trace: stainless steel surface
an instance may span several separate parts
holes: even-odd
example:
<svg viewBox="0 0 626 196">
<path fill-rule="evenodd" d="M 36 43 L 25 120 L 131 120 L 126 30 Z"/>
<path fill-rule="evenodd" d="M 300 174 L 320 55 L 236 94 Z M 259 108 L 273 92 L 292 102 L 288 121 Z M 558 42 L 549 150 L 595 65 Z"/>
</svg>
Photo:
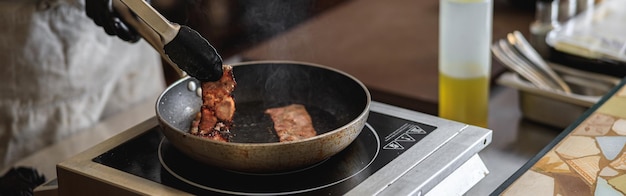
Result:
<svg viewBox="0 0 626 196">
<path fill-rule="evenodd" d="M 571 90 L 568 84 L 557 74 L 556 74 L 548 64 L 530 44 L 519 31 L 515 31 L 512 33 L 507 34 L 507 39 L 510 44 L 513 45 L 516 50 L 521 53 L 522 59 L 526 59 L 529 60 L 529 64 L 533 65 L 536 69 L 537 67 L 542 74 L 543 75 L 547 75 L 551 81 L 557 84 L 560 89 L 567 93 L 571 93 Z"/>
<path fill-rule="evenodd" d="M 437 130 L 430 134 L 383 168 L 371 176 L 348 193 L 347 195 L 371 195 L 375 194 L 390 195 L 405 195 L 410 193 L 427 192 L 455 170 L 464 162 L 491 143 L 492 131 L 487 129 L 481 128 L 431 116 L 426 114 L 416 112 L 379 103 L 373 101 L 371 110 L 386 113 L 392 113 L 398 117 L 437 126 Z"/>
<path fill-rule="evenodd" d="M 399 179 L 395 181 L 378 194 L 382 195 L 414 195 L 420 192 L 425 193 L 429 191 L 450 174 L 474 155 L 491 143 L 491 131 L 479 127 L 469 126 L 448 142 L 434 153 L 429 156 L 421 163 L 412 168 L 408 171 Z M 427 169 L 429 168 L 442 168 L 440 169 Z M 411 157 L 405 157 L 408 159 Z"/>
<path fill-rule="evenodd" d="M 605 94 L 619 83 L 619 79 L 603 75 L 595 74 L 569 68 L 553 64 L 552 66 L 564 79 L 573 89 L 573 93 L 567 94 L 561 92 L 551 91 L 540 89 L 523 80 L 513 73 L 504 73 L 497 81 L 497 83 L 520 90 L 519 105 L 524 117 L 531 120 L 560 128 L 564 128 L 575 121 L 581 115 L 601 98 Z"/>
<path fill-rule="evenodd" d="M 124 143 L 144 133 L 159 124 L 156 117 L 152 117 L 100 143 L 57 164 L 58 186 L 60 195 L 92 195 L 95 193 L 106 195 L 191 195 L 180 191 L 142 178 L 92 161 L 92 159 L 106 152 L 111 149 Z M 127 188 L 132 186 L 132 189 Z"/>
<path fill-rule="evenodd" d="M 404 184 L 420 179 L 424 181 L 419 189 L 425 192 L 437 184 L 491 142 L 492 130 L 470 126 L 420 113 L 372 101 L 371 110 L 385 114 L 394 115 L 404 119 L 418 121 L 422 123 L 437 126 L 437 131 L 432 132 L 401 155 L 364 181 L 362 185 L 357 186 L 351 194 L 365 193 L 371 195 L 386 189 L 386 185 L 393 184 L 392 188 L 399 188 L 405 192 Z M 99 164 L 90 160 L 112 148 L 118 146 L 143 133 L 151 127 L 156 126 L 157 120 L 152 118 L 65 161 L 59 164 L 59 190 L 64 193 L 93 193 L 93 191 L 103 191 L 102 193 L 118 194 L 132 192 L 136 194 L 185 194 L 184 192 L 105 166 Z M 379 180 L 393 180 L 385 184 Z M 415 168 L 431 167 L 421 171 Z M 391 175 L 400 175 L 395 177 Z"/>
<path fill-rule="evenodd" d="M 541 0 L 539 1 L 531 1 L 535 3 L 535 7 L 534 11 L 535 15 L 535 20 L 530 23 L 530 29 L 529 27 L 530 35 L 530 44 L 538 51 L 541 56 L 545 58 L 549 56 L 550 49 L 546 42 L 546 37 L 548 33 L 555 29 L 559 28 L 560 24 L 558 20 L 559 12 L 559 0 Z"/>
<path fill-rule="evenodd" d="M 186 73 L 179 69 L 177 65 L 166 55 L 163 48 L 164 44 L 160 34 L 153 30 L 146 22 L 142 20 L 137 18 L 135 14 L 131 12 L 125 4 L 120 1 L 112 1 L 114 8 L 122 19 L 128 24 L 134 28 L 137 33 L 157 51 L 165 62 L 175 71 L 177 76 L 182 77 L 186 76 Z"/>
<path fill-rule="evenodd" d="M 504 40 L 502 39 L 493 43 L 491 48 L 492 52 L 496 58 L 504 65 L 508 68 L 518 73 L 529 81 L 538 88 L 547 90 L 554 89 L 548 82 L 546 77 L 544 77 L 538 72 L 514 53 L 512 47 Z"/>
<path fill-rule="evenodd" d="M 176 36 L 181 26 L 168 20 L 157 11 L 150 5 L 146 2 L 142 0 L 120 0 L 122 2 L 158 34 L 161 38 L 162 43 L 166 44 L 173 40 Z"/>
<path fill-rule="evenodd" d="M 447 177 L 436 186 L 428 192 L 421 195 L 432 196 L 451 195 L 456 193 L 456 195 L 461 195 L 466 193 L 477 184 L 484 179 L 490 174 L 490 170 L 486 166 L 479 154 L 475 154 L 455 171 Z M 419 195 L 420 193 L 416 194 Z"/>
<path fill-rule="evenodd" d="M 500 62 L 510 69 L 518 73 L 539 88 L 547 90 L 561 91 L 567 94 L 571 93 L 571 89 L 567 83 L 557 74 L 552 69 L 532 47 L 519 32 L 515 31 L 513 34 L 509 33 L 506 39 L 497 40 L 491 47 L 493 53 Z"/>
</svg>

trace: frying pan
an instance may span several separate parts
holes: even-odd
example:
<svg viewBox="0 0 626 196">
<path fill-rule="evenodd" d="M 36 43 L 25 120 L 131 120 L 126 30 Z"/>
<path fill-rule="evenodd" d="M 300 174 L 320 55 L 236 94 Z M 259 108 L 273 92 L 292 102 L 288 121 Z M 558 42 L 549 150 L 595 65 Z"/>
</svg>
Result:
<svg viewBox="0 0 626 196">
<path fill-rule="evenodd" d="M 368 116 L 371 99 L 370 93 L 364 85 L 354 77 L 335 69 L 316 64 L 290 61 L 255 61 L 231 65 L 237 85 L 233 93 L 236 109 L 231 130 L 233 136 L 230 142 L 221 142 L 198 137 L 188 133 L 193 118 L 200 109 L 201 97 L 195 92 L 200 85 L 197 80 L 187 77 L 179 80 L 168 87 L 157 100 L 156 113 L 163 133 L 172 145 L 191 158 L 209 165 L 233 171 L 255 173 L 271 173 L 291 171 L 307 167 L 327 159 L 347 147 L 360 133 Z M 271 118 L 263 112 L 269 108 L 285 106 L 290 104 L 301 104 L 305 106 L 312 119 L 317 135 L 303 140 L 287 142 L 278 142 Z"/>
</svg>

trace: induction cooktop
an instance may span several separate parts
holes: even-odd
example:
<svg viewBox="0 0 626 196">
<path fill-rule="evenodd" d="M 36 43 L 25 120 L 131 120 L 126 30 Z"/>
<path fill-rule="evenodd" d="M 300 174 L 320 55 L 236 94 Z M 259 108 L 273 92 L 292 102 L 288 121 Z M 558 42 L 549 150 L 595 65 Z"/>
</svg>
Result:
<svg viewBox="0 0 626 196">
<path fill-rule="evenodd" d="M 314 165 L 296 170 L 279 173 L 245 173 L 217 168 L 205 165 L 186 156 L 173 146 L 169 142 L 162 134 L 155 118 L 150 119 L 58 165 L 58 180 L 60 194 L 73 193 L 77 194 L 99 191 L 115 193 L 166 194 L 221 195 L 329 195 L 419 194 L 428 192 L 465 162 L 491 142 L 491 130 L 464 124 L 377 102 L 372 102 L 369 117 L 365 126 L 355 141 L 340 153 Z"/>
</svg>

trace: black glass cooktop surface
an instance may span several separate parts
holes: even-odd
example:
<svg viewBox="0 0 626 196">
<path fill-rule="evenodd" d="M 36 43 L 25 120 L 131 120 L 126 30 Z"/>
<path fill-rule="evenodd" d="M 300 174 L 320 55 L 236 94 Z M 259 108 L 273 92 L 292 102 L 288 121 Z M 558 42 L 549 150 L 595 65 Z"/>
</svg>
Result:
<svg viewBox="0 0 626 196">
<path fill-rule="evenodd" d="M 328 194 L 343 194 L 350 190 L 401 154 L 427 135 L 436 129 L 436 127 L 371 111 L 366 125 L 355 141 L 340 153 L 328 159 L 310 167 L 290 172 L 271 174 L 254 174 L 231 171 L 211 167 L 198 162 L 184 155 L 171 145 L 161 133 L 158 126 L 96 157 L 93 161 L 154 182 L 162 184 L 197 195 L 233 194 L 250 195 L 272 195 L 295 194 L 313 195 Z"/>
</svg>

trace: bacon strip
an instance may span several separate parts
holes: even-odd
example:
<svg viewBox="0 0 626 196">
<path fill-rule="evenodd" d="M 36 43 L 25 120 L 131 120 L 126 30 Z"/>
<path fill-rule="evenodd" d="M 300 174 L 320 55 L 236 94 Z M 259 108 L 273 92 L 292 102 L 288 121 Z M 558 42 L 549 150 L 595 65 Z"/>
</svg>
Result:
<svg viewBox="0 0 626 196">
<path fill-rule="evenodd" d="M 272 108 L 266 110 L 265 113 L 270 115 L 274 123 L 274 127 L 279 138 L 280 142 L 293 141 L 301 140 L 315 136 L 316 132 L 313 127 L 311 118 L 303 105 L 297 104 L 293 104 L 284 107 Z"/>
<path fill-rule="evenodd" d="M 235 102 L 232 93 L 236 85 L 231 66 L 224 66 L 223 75 L 221 79 L 215 82 L 202 82 L 201 86 L 202 90 L 202 102 L 201 111 L 197 114 L 195 119 L 192 123 L 190 132 L 191 134 L 214 140 L 228 142 L 230 139 L 230 129 L 232 125 L 232 120 L 235 110 Z"/>
</svg>

